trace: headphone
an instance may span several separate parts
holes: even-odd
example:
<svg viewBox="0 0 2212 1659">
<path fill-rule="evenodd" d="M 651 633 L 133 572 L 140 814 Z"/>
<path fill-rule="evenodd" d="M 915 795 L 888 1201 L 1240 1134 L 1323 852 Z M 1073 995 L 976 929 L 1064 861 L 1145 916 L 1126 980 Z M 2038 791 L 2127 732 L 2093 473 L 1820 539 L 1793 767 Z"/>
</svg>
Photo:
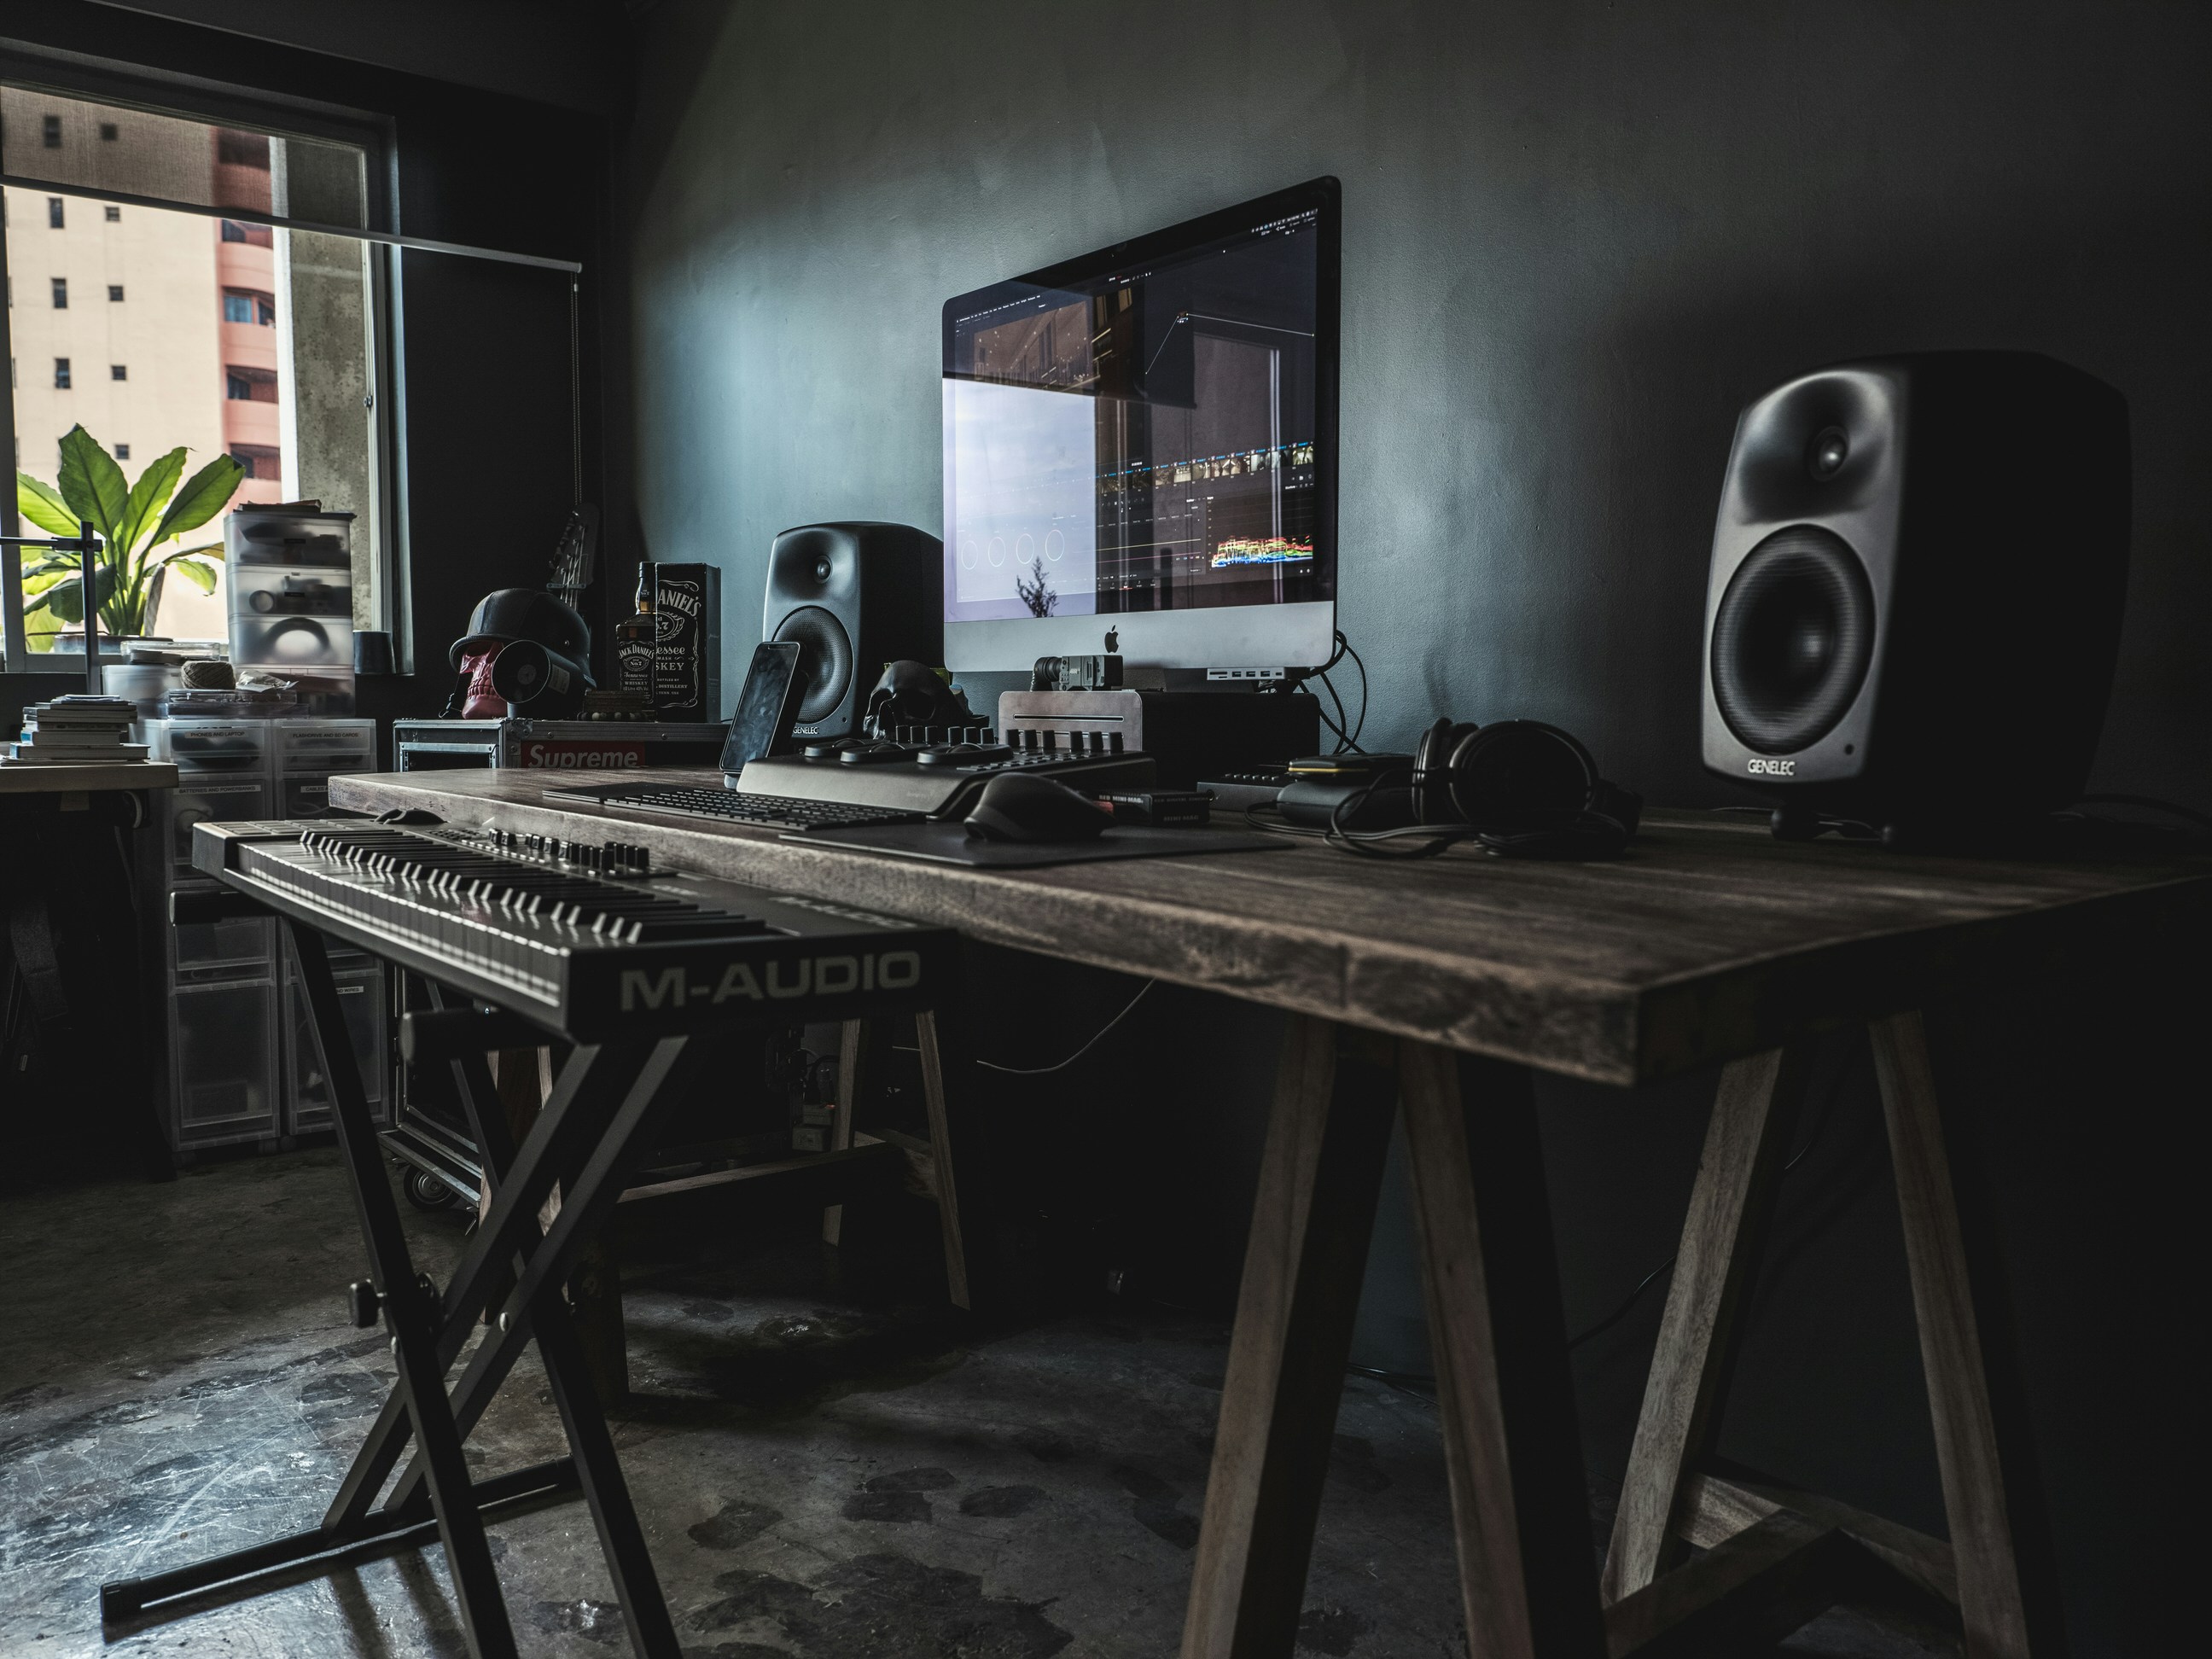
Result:
<svg viewBox="0 0 2212 1659">
<path fill-rule="evenodd" d="M 1565 730 L 1537 720 L 1507 720 L 1484 726 L 1439 719 L 1418 740 L 1412 772 L 1386 775 L 1338 801 L 1324 838 L 1343 850 L 1368 856 L 1425 858 L 1437 855 L 1460 841 L 1474 840 L 1495 855 L 1540 858 L 1616 857 L 1638 830 L 1643 802 L 1640 795 L 1604 780 L 1586 746 Z M 1409 793 L 1411 822 L 1397 828 L 1358 831 L 1346 827 L 1369 796 L 1393 789 Z"/>
</svg>

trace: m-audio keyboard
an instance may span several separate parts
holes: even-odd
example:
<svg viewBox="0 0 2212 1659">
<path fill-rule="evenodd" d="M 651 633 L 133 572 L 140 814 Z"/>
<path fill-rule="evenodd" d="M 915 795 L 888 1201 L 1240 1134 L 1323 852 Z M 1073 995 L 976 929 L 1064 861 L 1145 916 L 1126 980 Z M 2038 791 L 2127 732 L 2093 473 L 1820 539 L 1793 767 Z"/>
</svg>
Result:
<svg viewBox="0 0 2212 1659">
<path fill-rule="evenodd" d="M 643 848 L 464 830 L 312 821 L 198 823 L 194 829 L 194 865 L 268 908 L 581 1042 L 683 1032 L 758 1019 L 799 1024 L 932 1006 L 950 971 L 952 935 L 855 908 L 652 867 Z"/>
</svg>

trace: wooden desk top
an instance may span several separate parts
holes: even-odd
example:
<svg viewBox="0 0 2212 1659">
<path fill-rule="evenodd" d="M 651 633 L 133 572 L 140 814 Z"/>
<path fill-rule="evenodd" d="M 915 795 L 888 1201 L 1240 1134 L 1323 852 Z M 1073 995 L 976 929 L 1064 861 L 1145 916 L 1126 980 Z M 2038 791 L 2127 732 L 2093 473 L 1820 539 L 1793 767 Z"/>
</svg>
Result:
<svg viewBox="0 0 2212 1659">
<path fill-rule="evenodd" d="M 475 769 L 332 778 L 332 805 L 362 811 L 416 805 L 459 824 L 647 845 L 658 860 L 775 890 L 840 900 L 957 928 L 969 938 L 1184 984 L 1608 1083 L 1632 1084 L 1775 1047 L 1791 1036 L 1939 1000 L 2008 976 L 2107 972 L 2154 953 L 2200 948 L 2212 915 L 2212 856 L 2004 862 L 1903 853 L 1863 844 L 1776 842 L 1760 821 L 1687 812 L 1656 812 L 1625 859 L 1583 864 L 1505 860 L 1462 848 L 1435 860 L 1392 866 L 1300 842 L 1278 852 L 1097 863 L 1014 872 L 975 870 L 781 842 L 772 831 L 612 815 L 542 799 L 548 787 L 618 780 L 622 774 Z M 670 785 L 719 785 L 719 773 L 666 769 L 653 775 Z"/>
<path fill-rule="evenodd" d="M 167 762 L 108 762 L 76 764 L 32 764 L 0 766 L 0 794 L 106 791 L 173 787 L 179 781 L 176 766 Z"/>
</svg>

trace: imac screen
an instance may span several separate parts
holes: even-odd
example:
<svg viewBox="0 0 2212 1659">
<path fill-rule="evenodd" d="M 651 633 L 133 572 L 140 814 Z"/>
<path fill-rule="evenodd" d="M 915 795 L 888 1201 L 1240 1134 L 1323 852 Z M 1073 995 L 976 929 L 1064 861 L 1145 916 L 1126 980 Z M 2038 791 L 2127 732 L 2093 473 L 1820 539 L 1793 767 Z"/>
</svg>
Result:
<svg viewBox="0 0 2212 1659">
<path fill-rule="evenodd" d="M 951 301 L 944 327 L 945 622 L 1060 623 L 1060 627 L 967 631 L 1018 641 L 1003 652 L 1010 665 L 1056 649 L 1097 649 L 1104 618 L 1121 618 L 1133 640 L 1152 615 L 1289 606 L 1332 617 L 1334 593 L 1335 186 L 1325 179 Z M 1216 649 L 1193 620 L 1176 631 L 1193 662 L 1255 660 L 1273 647 L 1264 631 L 1230 630 L 1249 644 Z"/>
</svg>

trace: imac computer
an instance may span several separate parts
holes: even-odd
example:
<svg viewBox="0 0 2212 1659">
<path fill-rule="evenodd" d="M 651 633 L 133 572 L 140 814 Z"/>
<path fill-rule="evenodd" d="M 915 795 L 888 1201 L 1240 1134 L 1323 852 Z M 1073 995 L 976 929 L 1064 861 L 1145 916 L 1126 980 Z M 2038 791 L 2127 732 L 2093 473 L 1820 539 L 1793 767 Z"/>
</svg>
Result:
<svg viewBox="0 0 2212 1659">
<path fill-rule="evenodd" d="M 1118 651 L 1129 665 L 1182 670 L 1317 667 L 1331 657 L 1334 629 L 1340 221 L 1338 182 L 1327 177 L 951 300 L 943 309 L 944 652 L 952 670 L 1026 671 L 1038 657 Z"/>
</svg>

